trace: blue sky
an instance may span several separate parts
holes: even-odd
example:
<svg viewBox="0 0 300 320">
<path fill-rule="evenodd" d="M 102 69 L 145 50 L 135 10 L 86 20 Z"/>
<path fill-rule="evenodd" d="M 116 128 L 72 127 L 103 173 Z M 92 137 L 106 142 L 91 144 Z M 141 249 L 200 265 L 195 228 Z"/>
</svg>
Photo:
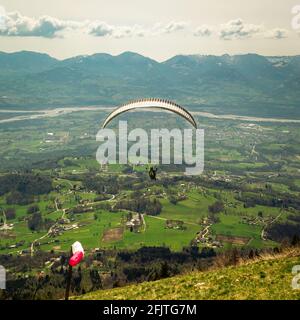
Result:
<svg viewBox="0 0 300 320">
<path fill-rule="evenodd" d="M 300 0 L 278 0 L 274 1 L 266 0 L 254 0 L 250 1 L 234 0 L 211 0 L 207 1 L 199 0 L 109 0 L 50 0 L 0 0 L 0 50 L 10 52 L 22 50 L 30 50 L 48 53 L 59 58 L 103 52 L 118 54 L 125 51 L 134 51 L 161 61 L 177 54 L 236 54 L 252 52 L 267 55 L 293 55 L 300 54 L 300 30 L 293 29 L 291 23 L 296 14 L 292 14 L 292 8 L 300 4 Z"/>
</svg>

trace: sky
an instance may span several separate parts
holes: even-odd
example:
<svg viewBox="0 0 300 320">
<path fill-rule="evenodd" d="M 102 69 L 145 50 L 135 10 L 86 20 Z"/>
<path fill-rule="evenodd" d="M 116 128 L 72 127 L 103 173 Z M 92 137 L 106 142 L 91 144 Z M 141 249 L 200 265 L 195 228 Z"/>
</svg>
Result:
<svg viewBox="0 0 300 320">
<path fill-rule="evenodd" d="M 0 0 L 0 51 L 9 52 L 28 50 L 48 53 L 52 56 L 61 59 L 79 55 L 86 55 L 103 52 L 116 55 L 126 51 L 131 51 L 139 53 L 159 61 L 163 61 L 175 55 L 182 54 L 211 54 L 215 55 L 230 54 L 256 53 L 269 56 L 282 55 L 300 55 L 300 0 L 225 0 L 91 0 Z"/>
</svg>

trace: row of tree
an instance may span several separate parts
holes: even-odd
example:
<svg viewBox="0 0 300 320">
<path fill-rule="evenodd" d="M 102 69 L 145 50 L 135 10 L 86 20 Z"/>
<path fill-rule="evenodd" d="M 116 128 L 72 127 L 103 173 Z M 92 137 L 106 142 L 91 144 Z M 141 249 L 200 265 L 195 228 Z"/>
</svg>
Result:
<svg viewBox="0 0 300 320">
<path fill-rule="evenodd" d="M 144 198 L 140 197 L 142 198 L 123 200 L 119 201 L 114 208 L 118 210 L 122 209 L 136 212 L 141 213 L 143 213 L 155 216 L 160 214 L 162 209 L 162 206 L 158 199 L 152 199 Z"/>
<path fill-rule="evenodd" d="M 0 195 L 3 195 L 7 193 L 15 191 L 23 195 L 36 195 L 45 194 L 49 193 L 52 189 L 52 181 L 50 177 L 42 175 L 30 173 L 16 173 L 12 174 L 8 174 L 0 177 Z"/>
</svg>

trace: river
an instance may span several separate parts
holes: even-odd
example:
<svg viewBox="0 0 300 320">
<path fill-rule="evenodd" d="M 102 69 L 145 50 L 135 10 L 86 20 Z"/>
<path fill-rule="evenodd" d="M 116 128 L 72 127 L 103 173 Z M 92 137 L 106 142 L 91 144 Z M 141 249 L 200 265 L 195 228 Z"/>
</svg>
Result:
<svg viewBox="0 0 300 320">
<path fill-rule="evenodd" d="M 3 123 L 8 123 L 18 121 L 31 120 L 44 118 L 51 117 L 55 117 L 75 112 L 87 111 L 91 111 L 108 112 L 113 110 L 114 108 L 109 107 L 89 106 L 83 107 L 70 107 L 50 109 L 36 110 L 16 110 L 0 109 L 0 113 L 21 113 L 24 115 L 13 116 L 10 118 L 0 120 L 0 124 Z M 300 123 L 300 119 L 269 118 L 244 116 L 228 114 L 218 115 L 212 113 L 206 112 L 202 112 L 198 111 L 196 112 L 192 112 L 193 115 L 196 116 L 214 119 L 229 120 L 245 121 L 250 122 L 262 122 L 285 123 Z M 150 110 L 156 112 L 160 112 L 160 110 Z"/>
</svg>

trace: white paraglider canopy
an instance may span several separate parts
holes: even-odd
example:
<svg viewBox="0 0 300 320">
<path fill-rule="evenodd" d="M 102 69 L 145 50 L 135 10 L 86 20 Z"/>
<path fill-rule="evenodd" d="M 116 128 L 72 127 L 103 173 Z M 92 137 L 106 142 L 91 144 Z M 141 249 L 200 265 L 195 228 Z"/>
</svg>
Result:
<svg viewBox="0 0 300 320">
<path fill-rule="evenodd" d="M 151 99 L 144 99 L 133 101 L 127 104 L 121 106 L 114 110 L 106 119 L 103 125 L 103 129 L 116 117 L 121 114 L 135 109 L 144 109 L 153 108 L 166 110 L 174 113 L 182 117 L 188 121 L 193 127 L 198 128 L 195 120 L 193 117 L 187 110 L 175 103 L 167 100 L 150 98 Z"/>
</svg>

